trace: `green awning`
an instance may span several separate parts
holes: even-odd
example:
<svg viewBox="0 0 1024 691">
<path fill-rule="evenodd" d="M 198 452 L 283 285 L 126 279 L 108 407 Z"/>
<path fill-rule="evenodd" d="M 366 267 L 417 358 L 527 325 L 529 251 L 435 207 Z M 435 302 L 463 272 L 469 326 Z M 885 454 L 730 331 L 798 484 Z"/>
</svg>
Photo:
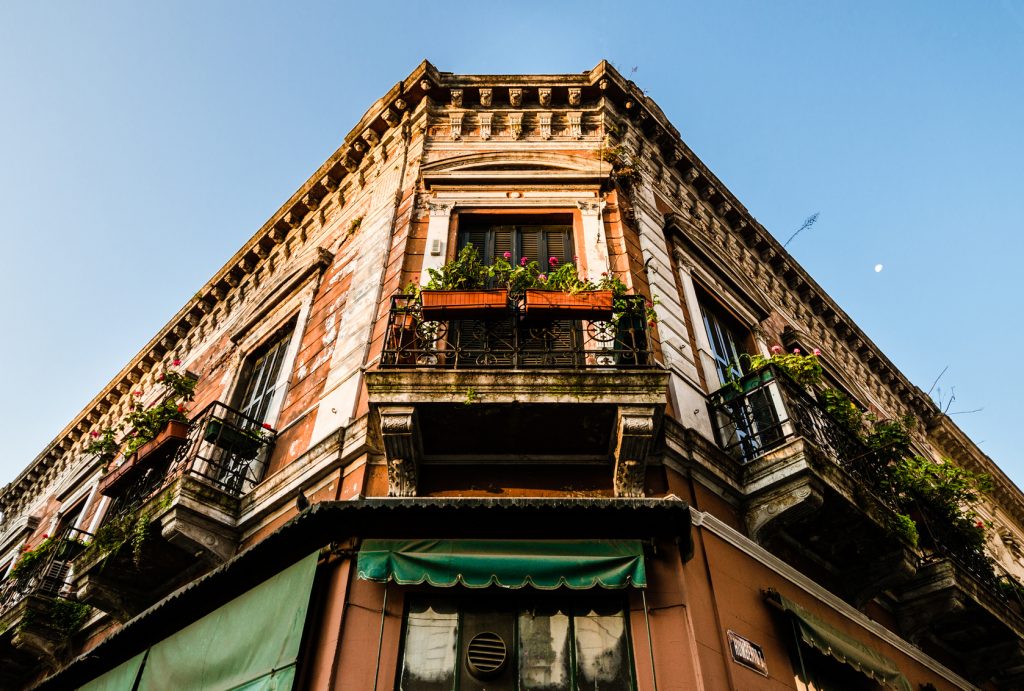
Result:
<svg viewBox="0 0 1024 691">
<path fill-rule="evenodd" d="M 910 683 L 893 661 L 853 638 L 826 623 L 804 608 L 774 591 L 769 591 L 766 598 L 792 616 L 801 642 L 853 668 L 877 682 L 899 691 L 912 691 Z"/>
<path fill-rule="evenodd" d="M 315 552 L 176 633 L 151 647 L 143 671 L 138 691 L 156 691 L 186 689 L 191 691 L 238 690 L 255 691 L 291 689 L 319 553 Z"/>
<path fill-rule="evenodd" d="M 391 581 L 404 585 L 427 584 L 438 587 L 450 587 L 459 584 L 472 588 L 481 588 L 493 585 L 508 588 L 532 587 L 547 590 L 563 586 L 573 589 L 605 588 L 646 587 L 646 576 L 641 541 L 635 540 L 547 541 L 541 540 L 402 540 L 366 539 L 359 552 L 357 571 L 359 578 L 379 582 Z"/>
<path fill-rule="evenodd" d="M 80 687 L 78 691 L 133 691 L 142 664 L 146 654 L 145 651 Z"/>
</svg>

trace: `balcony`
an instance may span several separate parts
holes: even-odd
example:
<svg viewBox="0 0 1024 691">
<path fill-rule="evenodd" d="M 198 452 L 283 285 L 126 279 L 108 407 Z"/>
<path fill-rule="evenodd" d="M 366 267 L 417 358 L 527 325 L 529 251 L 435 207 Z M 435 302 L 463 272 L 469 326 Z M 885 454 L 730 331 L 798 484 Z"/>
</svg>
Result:
<svg viewBox="0 0 1024 691">
<path fill-rule="evenodd" d="M 897 592 L 899 603 L 897 612 L 901 628 L 908 639 L 943 658 L 947 658 L 962 668 L 978 683 L 993 682 L 1000 688 L 1024 688 L 1024 592 L 1008 575 L 999 575 L 988 558 L 960 547 L 955 535 L 947 531 L 941 532 L 941 523 L 925 522 L 928 528 L 922 536 L 924 555 L 914 578 Z"/>
<path fill-rule="evenodd" d="M 119 468 L 109 471 L 114 480 L 101 482 L 101 491 L 111 497 L 110 506 L 92 544 L 75 562 L 75 584 L 79 599 L 124 620 L 140 611 L 185 579 L 227 561 L 235 553 L 239 538 L 236 527 L 240 497 L 260 480 L 276 435 L 251 418 L 216 401 L 190 421 L 181 440 L 154 445 L 146 455 L 127 459 Z M 121 472 L 126 465 L 132 470 Z"/>
<path fill-rule="evenodd" d="M 655 361 L 642 298 L 629 296 L 617 320 L 605 321 L 528 315 L 520 302 L 457 319 L 425 319 L 418 302 L 409 296 L 395 296 L 392 303 L 379 369 L 366 374 L 371 410 L 377 418 L 387 460 L 390 496 L 415 496 L 421 467 L 458 464 L 613 465 L 612 485 L 617 496 L 642 496 L 647 454 L 666 401 L 667 374 Z"/>
<path fill-rule="evenodd" d="M 859 605 L 882 591 L 906 581 L 914 574 L 917 556 L 911 544 L 899 534 L 895 499 L 871 463 L 872 455 L 859 439 L 834 421 L 815 399 L 780 370 L 772 366 L 749 374 L 709 396 L 709 407 L 720 447 L 736 461 L 744 498 L 744 518 L 750 537 L 801 567 L 810 566 L 817 575 L 832 582 L 846 599 Z"/>
<path fill-rule="evenodd" d="M 82 531 L 70 530 L 60 538 L 44 541 L 43 545 L 22 559 L 33 558 L 31 562 L 22 562 L 0 585 L 0 685 L 12 687 L 41 667 L 52 667 L 65 653 L 69 639 L 83 622 L 88 613 L 88 608 L 76 602 L 67 581 L 73 559 L 81 553 L 90 535 Z"/>
</svg>

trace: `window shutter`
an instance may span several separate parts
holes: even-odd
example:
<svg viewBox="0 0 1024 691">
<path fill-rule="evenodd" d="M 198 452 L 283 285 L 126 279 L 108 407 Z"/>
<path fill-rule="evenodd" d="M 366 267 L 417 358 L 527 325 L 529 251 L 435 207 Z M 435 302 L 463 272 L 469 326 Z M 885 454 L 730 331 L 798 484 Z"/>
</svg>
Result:
<svg viewBox="0 0 1024 691">
<path fill-rule="evenodd" d="M 476 248 L 479 255 L 486 263 L 488 255 L 487 241 L 489 233 L 489 229 L 483 228 L 472 228 L 460 233 L 459 251 L 467 245 L 471 244 Z"/>
<path fill-rule="evenodd" d="M 556 257 L 560 264 L 571 260 L 569 253 L 567 238 L 567 234 L 560 229 L 556 230 L 551 230 L 545 231 L 546 246 L 546 255 L 543 259 L 546 264 L 551 256 Z"/>
<path fill-rule="evenodd" d="M 541 243 L 542 239 L 542 235 L 540 231 L 534 228 L 520 228 L 520 256 L 525 257 L 532 261 L 536 261 L 543 266 L 547 262 L 542 260 L 541 256 L 542 248 Z"/>
<path fill-rule="evenodd" d="M 492 255 L 486 258 L 486 263 L 491 264 L 493 260 L 499 257 L 503 257 L 506 252 L 514 255 L 514 227 L 510 226 L 499 226 L 492 228 L 493 238 L 493 248 Z"/>
</svg>

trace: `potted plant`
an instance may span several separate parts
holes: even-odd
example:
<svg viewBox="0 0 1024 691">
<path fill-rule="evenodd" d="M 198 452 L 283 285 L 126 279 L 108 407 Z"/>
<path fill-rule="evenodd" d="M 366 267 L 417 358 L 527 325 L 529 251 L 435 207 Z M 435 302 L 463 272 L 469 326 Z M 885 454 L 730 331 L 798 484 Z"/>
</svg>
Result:
<svg viewBox="0 0 1024 691">
<path fill-rule="evenodd" d="M 190 374 L 169 370 L 158 378 L 164 390 L 163 400 L 146 407 L 137 402 L 121 424 L 114 428 L 90 432 L 94 440 L 86 450 L 112 462 L 98 487 L 101 493 L 112 496 L 160 459 L 167 459 L 187 439 L 188 423 L 186 404 L 193 399 L 197 379 Z M 128 429 L 119 444 L 113 441 L 120 429 Z M 124 461 L 119 465 L 113 465 L 118 449 Z M 135 391 L 132 395 L 137 399 L 142 399 L 143 391 Z M 174 359 L 172 366 L 180 366 L 180 360 Z"/>
<path fill-rule="evenodd" d="M 245 460 L 251 460 L 255 458 L 266 441 L 264 434 L 260 428 L 244 428 L 236 426 L 220 418 L 214 416 L 208 421 L 203 434 L 204 441 L 209 442 Z M 264 424 L 265 429 L 270 429 L 269 424 Z"/>
<path fill-rule="evenodd" d="M 456 258 L 439 269 L 429 269 L 430 280 L 420 293 L 422 315 L 424 320 L 434 321 L 446 319 L 463 319 L 487 317 L 507 308 L 508 294 L 506 289 L 487 289 L 489 270 L 482 262 L 476 249 L 471 243 L 461 250 Z"/>
<path fill-rule="evenodd" d="M 579 277 L 575 264 L 571 262 L 559 263 L 558 258 L 553 256 L 548 259 L 549 272 L 538 274 L 535 284 L 524 291 L 524 310 L 527 317 L 534 317 L 556 319 L 585 319 L 593 321 L 609 321 L 614 315 L 614 295 L 610 286 L 600 286 Z"/>
</svg>

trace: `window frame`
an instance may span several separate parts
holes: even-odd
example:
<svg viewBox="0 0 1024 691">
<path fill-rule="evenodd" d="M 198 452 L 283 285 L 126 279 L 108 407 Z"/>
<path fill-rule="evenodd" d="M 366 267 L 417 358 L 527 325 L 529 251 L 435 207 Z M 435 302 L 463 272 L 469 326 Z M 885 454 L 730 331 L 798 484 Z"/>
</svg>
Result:
<svg viewBox="0 0 1024 691">
<path fill-rule="evenodd" d="M 576 619 L 584 616 L 577 613 L 585 609 L 592 610 L 612 604 L 621 615 L 623 624 L 622 644 L 625 654 L 624 663 L 627 667 L 627 682 L 629 691 L 638 691 L 638 681 L 632 629 L 630 600 L 627 593 L 619 591 L 567 591 L 561 588 L 553 592 L 530 590 L 512 593 L 495 591 L 490 588 L 480 593 L 458 592 L 440 592 L 434 589 L 416 589 L 405 593 L 395 674 L 395 689 L 402 689 L 410 611 L 417 603 L 453 605 L 456 611 L 455 656 L 451 691 L 459 691 L 465 672 L 465 646 L 469 643 L 464 638 L 464 620 L 466 611 L 473 608 L 492 607 L 511 619 L 513 633 L 506 645 L 513 676 L 509 688 L 517 689 L 521 687 L 521 643 L 520 618 L 530 604 L 546 606 L 568 614 L 569 620 L 566 635 L 569 641 L 567 666 L 569 687 L 572 691 L 578 691 L 578 656 L 576 638 Z"/>
</svg>

